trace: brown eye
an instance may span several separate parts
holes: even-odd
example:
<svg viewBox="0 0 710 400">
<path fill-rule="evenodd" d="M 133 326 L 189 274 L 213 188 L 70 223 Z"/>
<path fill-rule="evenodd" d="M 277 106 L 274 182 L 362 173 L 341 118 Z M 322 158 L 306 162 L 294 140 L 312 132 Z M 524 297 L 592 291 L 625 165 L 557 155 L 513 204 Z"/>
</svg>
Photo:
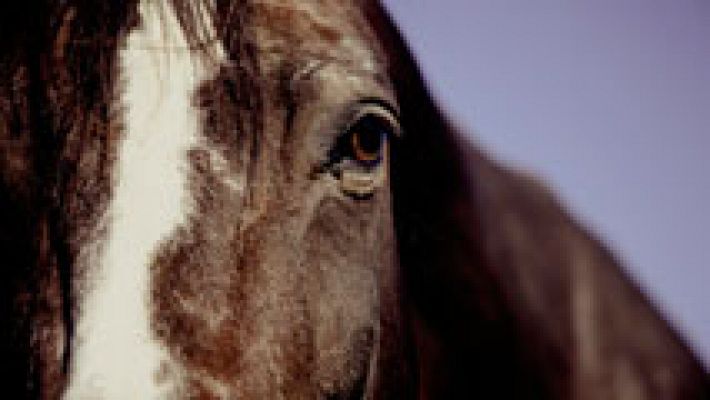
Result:
<svg viewBox="0 0 710 400">
<path fill-rule="evenodd" d="M 351 127 L 348 134 L 350 143 L 350 155 L 353 160 L 364 165 L 369 166 L 379 163 L 382 159 L 387 139 L 391 134 L 388 122 L 382 120 L 380 117 L 372 115 L 366 115 L 359 120 L 355 125 Z"/>
<path fill-rule="evenodd" d="M 337 178 L 345 181 L 344 175 L 350 177 L 346 180 L 352 184 L 355 174 L 359 174 L 357 178 L 363 181 L 370 181 L 382 172 L 380 166 L 386 157 L 388 144 L 390 140 L 400 136 L 399 125 L 396 118 L 390 108 L 376 104 L 368 104 L 361 108 L 351 121 L 337 138 L 333 146 L 328 152 L 328 159 L 317 166 L 316 171 L 329 171 Z"/>
<path fill-rule="evenodd" d="M 371 198 L 379 187 L 386 183 L 387 169 L 381 167 L 386 159 L 388 144 L 390 140 L 400 136 L 399 125 L 395 116 L 389 107 L 376 104 L 369 104 L 360 108 L 359 112 L 352 117 L 352 122 L 345 127 L 329 151 L 327 160 L 316 167 L 316 172 L 330 172 L 339 182 L 340 188 L 344 194 L 358 200 L 365 200 Z"/>
</svg>

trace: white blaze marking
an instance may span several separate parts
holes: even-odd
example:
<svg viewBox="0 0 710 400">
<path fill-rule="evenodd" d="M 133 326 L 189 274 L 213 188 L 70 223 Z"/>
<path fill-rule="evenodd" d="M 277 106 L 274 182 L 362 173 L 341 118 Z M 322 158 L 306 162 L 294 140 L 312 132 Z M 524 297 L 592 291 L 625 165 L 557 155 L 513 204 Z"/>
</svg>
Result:
<svg viewBox="0 0 710 400">
<path fill-rule="evenodd" d="M 129 35 L 119 54 L 121 77 L 119 93 L 124 119 L 124 137 L 119 150 L 115 169 L 116 184 L 107 217 L 109 226 L 106 241 L 94 265 L 88 266 L 91 280 L 81 302 L 68 387 L 64 399 L 161 399 L 170 397 L 171 384 L 157 382 L 156 378 L 162 362 L 170 362 L 167 353 L 156 339 L 150 327 L 150 266 L 158 246 L 186 220 L 190 207 L 186 184 L 186 151 L 197 143 L 199 135 L 197 113 L 191 101 L 197 86 L 211 75 L 211 68 L 188 49 L 188 44 L 176 18 L 168 7 L 162 7 L 156 1 L 142 0 L 140 7 L 142 24 Z"/>
</svg>

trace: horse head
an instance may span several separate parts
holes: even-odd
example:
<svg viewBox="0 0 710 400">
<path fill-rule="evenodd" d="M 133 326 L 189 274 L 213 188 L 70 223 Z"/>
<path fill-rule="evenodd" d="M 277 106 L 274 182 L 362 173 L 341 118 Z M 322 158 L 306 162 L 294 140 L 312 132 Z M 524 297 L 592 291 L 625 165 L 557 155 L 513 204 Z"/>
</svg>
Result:
<svg viewBox="0 0 710 400">
<path fill-rule="evenodd" d="M 494 163 L 465 139 L 434 104 L 407 48 L 383 9 L 375 1 L 295 0 L 56 2 L 35 0 L 0 6 L 0 248 L 4 257 L 0 293 L 0 367 L 5 391 L 15 398 L 113 399 L 214 398 L 268 399 L 451 398 L 701 398 L 708 380 L 698 361 L 618 267 L 614 258 L 576 223 L 537 179 Z"/>
</svg>

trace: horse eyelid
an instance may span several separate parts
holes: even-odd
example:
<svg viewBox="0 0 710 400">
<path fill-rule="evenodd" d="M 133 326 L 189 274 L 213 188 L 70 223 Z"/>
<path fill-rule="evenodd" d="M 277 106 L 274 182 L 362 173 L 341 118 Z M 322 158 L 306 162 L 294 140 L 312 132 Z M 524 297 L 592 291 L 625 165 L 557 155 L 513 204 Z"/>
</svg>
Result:
<svg viewBox="0 0 710 400">
<path fill-rule="evenodd" d="M 355 125 L 361 118 L 371 114 L 376 116 L 388 122 L 391 128 L 394 137 L 401 137 L 402 133 L 400 122 L 400 117 L 397 108 L 387 101 L 377 98 L 366 98 L 357 102 L 355 107 L 356 111 L 350 120 L 350 123 L 348 129 Z"/>
<path fill-rule="evenodd" d="M 350 168 L 343 163 L 347 160 L 358 162 L 350 159 L 346 146 L 349 142 L 348 137 L 357 123 L 368 116 L 373 116 L 386 123 L 388 127 L 385 141 L 390 142 L 402 137 L 402 132 L 400 127 L 397 109 L 388 102 L 379 98 L 373 97 L 371 98 L 364 98 L 352 104 L 341 118 L 335 130 L 337 133 L 330 147 L 326 158 L 313 167 L 310 173 L 312 179 L 323 173 L 330 173 L 338 179 L 342 178 L 344 170 Z M 378 163 L 365 167 L 365 169 L 374 171 L 382 163 Z"/>
<path fill-rule="evenodd" d="M 329 156 L 328 164 L 336 164 L 341 161 L 345 155 L 341 150 L 345 150 L 342 145 L 348 146 L 351 142 L 349 136 L 351 136 L 355 127 L 366 118 L 371 117 L 383 123 L 384 127 L 383 130 L 386 134 L 384 140 L 388 142 L 394 139 L 401 137 L 401 129 L 395 108 L 391 106 L 387 102 L 377 99 L 365 99 L 358 102 L 352 107 L 348 117 L 343 119 L 347 121 L 341 125 L 338 130 L 338 134 L 331 148 Z"/>
</svg>

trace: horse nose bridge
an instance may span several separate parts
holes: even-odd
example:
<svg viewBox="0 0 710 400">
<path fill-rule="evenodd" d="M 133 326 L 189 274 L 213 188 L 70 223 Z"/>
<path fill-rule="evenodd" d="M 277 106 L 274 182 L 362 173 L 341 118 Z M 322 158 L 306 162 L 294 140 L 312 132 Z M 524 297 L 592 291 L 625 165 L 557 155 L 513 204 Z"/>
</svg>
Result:
<svg viewBox="0 0 710 400">
<path fill-rule="evenodd" d="M 110 202 L 103 219 L 106 223 L 105 234 L 95 240 L 101 241 L 94 256 L 86 260 L 86 270 L 78 297 L 75 336 L 72 341 L 68 383 L 63 399 L 99 398 L 107 400 L 133 398 L 157 399 L 167 398 L 179 379 L 165 372 L 175 365 L 154 331 L 152 302 L 154 286 L 152 267 L 157 250 L 186 223 L 193 206 L 189 193 L 190 152 L 200 141 L 199 111 L 193 101 L 194 93 L 203 81 L 210 78 L 211 72 L 201 53 L 192 50 L 175 15 L 158 10 L 157 2 L 146 0 L 140 6 L 141 24 L 127 35 L 118 53 L 118 73 L 120 77 L 116 100 L 119 104 L 122 134 L 113 169 L 114 182 Z"/>
</svg>

